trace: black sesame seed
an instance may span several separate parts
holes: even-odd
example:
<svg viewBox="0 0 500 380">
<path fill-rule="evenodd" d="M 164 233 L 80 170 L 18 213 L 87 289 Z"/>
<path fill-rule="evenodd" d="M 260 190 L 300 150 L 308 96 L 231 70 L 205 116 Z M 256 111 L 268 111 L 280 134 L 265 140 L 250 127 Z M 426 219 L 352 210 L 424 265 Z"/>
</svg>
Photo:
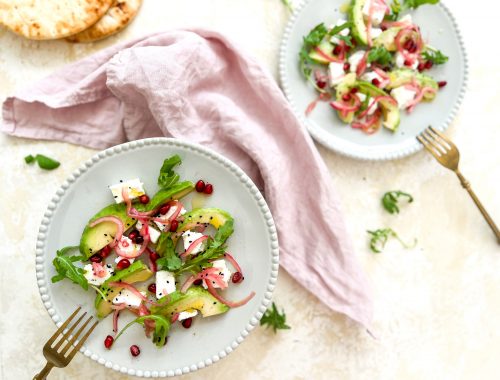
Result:
<svg viewBox="0 0 500 380">
<path fill-rule="evenodd" d="M 118 198 L 119 197 L 115 195 L 114 198 Z"/>
<path fill-rule="evenodd" d="M 218 304 L 216 303 L 218 302 L 213 302 L 214 305 Z"/>
<path fill-rule="evenodd" d="M 213 216 L 211 216 L 210 219 L 211 221 L 213 218 Z"/>
<path fill-rule="evenodd" d="M 104 233 L 104 236 L 108 236 L 108 234 L 106 233 Z"/>
<path fill-rule="evenodd" d="M 124 181 L 122 180 L 118 181 L 121 183 Z"/>
</svg>

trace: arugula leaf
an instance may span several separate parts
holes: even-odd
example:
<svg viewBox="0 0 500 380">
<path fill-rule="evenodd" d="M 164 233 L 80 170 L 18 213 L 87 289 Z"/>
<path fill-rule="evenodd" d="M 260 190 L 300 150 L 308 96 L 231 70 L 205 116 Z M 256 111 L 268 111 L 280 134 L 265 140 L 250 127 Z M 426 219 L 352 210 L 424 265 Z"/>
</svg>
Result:
<svg viewBox="0 0 500 380">
<path fill-rule="evenodd" d="M 27 164 L 31 164 L 35 162 L 35 157 L 30 154 L 31 155 L 26 156 L 24 159 Z"/>
<path fill-rule="evenodd" d="M 154 314 L 143 316 L 137 318 L 126 325 L 119 333 L 115 338 L 114 342 L 116 342 L 121 335 L 131 326 L 136 323 L 144 326 L 146 320 L 151 320 L 155 322 L 155 328 L 153 334 L 152 341 L 158 347 L 163 347 L 166 343 L 171 324 L 169 320 L 164 317 L 165 316 Z"/>
<path fill-rule="evenodd" d="M 53 261 L 53 264 L 58 274 L 52 277 L 51 282 L 55 283 L 64 279 L 67 278 L 76 284 L 80 285 L 84 290 L 88 290 L 88 283 L 86 279 L 83 275 L 85 271 L 81 268 L 77 267 L 72 263 L 85 260 L 84 256 L 69 256 L 68 252 L 79 247 L 69 246 L 57 251 L 56 256 Z"/>
<path fill-rule="evenodd" d="M 413 248 L 417 242 L 416 238 L 413 245 L 409 245 L 402 241 L 398 234 L 394 230 L 390 228 L 383 228 L 385 229 L 380 229 L 373 231 L 366 231 L 371 235 L 370 242 L 370 249 L 375 253 L 381 253 L 385 247 L 386 244 L 389 238 L 392 237 L 396 238 L 401 244 L 404 248 Z"/>
<path fill-rule="evenodd" d="M 428 47 L 427 46 L 427 50 L 425 50 L 422 54 L 423 58 L 427 61 L 431 61 L 434 65 L 439 65 L 443 64 L 447 62 L 449 58 L 445 55 L 439 50 Z"/>
<path fill-rule="evenodd" d="M 392 55 L 385 47 L 381 46 L 379 47 L 373 48 L 369 53 L 367 59 L 368 63 L 376 62 L 383 66 L 385 66 L 392 62 Z"/>
<path fill-rule="evenodd" d="M 438 3 L 439 3 L 440 0 L 404 0 L 404 9 L 416 9 L 421 6 L 427 4 L 434 5 Z"/>
<path fill-rule="evenodd" d="M 311 49 L 319 45 L 325 36 L 327 35 L 328 31 L 323 22 L 311 30 L 307 36 L 303 37 L 303 44 L 299 54 L 300 69 L 306 79 L 309 80 L 311 76 L 312 72 L 310 65 L 314 63 L 312 59 L 308 56 Z"/>
<path fill-rule="evenodd" d="M 398 201 L 400 197 L 404 197 L 408 198 L 408 203 L 409 203 L 413 202 L 413 198 L 410 194 L 400 191 L 389 191 L 391 192 L 386 192 L 382 198 L 382 204 L 385 209 L 390 213 L 392 214 L 399 213 L 400 210 L 398 206 Z"/>
<path fill-rule="evenodd" d="M 169 271 L 176 271 L 181 268 L 182 262 L 180 258 L 176 254 L 174 245 L 173 241 L 169 232 L 162 232 L 158 241 L 156 248 L 157 253 L 162 257 L 156 261 L 160 268 L 165 269 Z"/>
<path fill-rule="evenodd" d="M 339 35 L 335 37 L 339 38 L 337 39 L 344 41 L 346 45 L 350 47 L 354 47 L 353 43 L 352 42 L 351 36 L 345 36 Z"/>
<path fill-rule="evenodd" d="M 166 159 L 165 159 L 163 164 L 160 170 L 160 174 L 158 178 L 158 185 L 162 188 L 168 188 L 174 185 L 179 181 L 180 177 L 174 170 L 174 167 L 182 163 L 182 161 L 179 155 L 175 155 Z"/>
<path fill-rule="evenodd" d="M 260 326 L 267 325 L 267 327 L 272 327 L 275 334 L 278 329 L 290 329 L 291 327 L 286 324 L 286 315 L 283 308 L 281 314 L 278 310 L 276 305 L 273 301 L 272 307 L 265 312 L 260 321 Z"/>
<path fill-rule="evenodd" d="M 352 24 L 352 22 L 348 21 L 343 24 L 333 27 L 328 33 L 328 35 L 332 36 L 336 35 L 342 31 L 347 28 L 351 28 Z"/>
<path fill-rule="evenodd" d="M 401 13 L 409 9 L 416 9 L 422 5 L 427 4 L 431 4 L 431 5 L 439 3 L 439 0 L 402 0 L 402 4 L 400 0 L 393 0 L 391 4 L 391 14 L 385 18 L 392 21 L 396 21 L 399 17 L 400 13 Z"/>
</svg>

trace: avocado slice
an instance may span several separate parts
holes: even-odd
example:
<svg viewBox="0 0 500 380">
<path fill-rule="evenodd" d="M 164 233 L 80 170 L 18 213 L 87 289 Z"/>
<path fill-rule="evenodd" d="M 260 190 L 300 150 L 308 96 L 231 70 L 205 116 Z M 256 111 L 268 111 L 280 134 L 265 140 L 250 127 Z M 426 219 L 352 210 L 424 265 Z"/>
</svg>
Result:
<svg viewBox="0 0 500 380">
<path fill-rule="evenodd" d="M 383 126 L 388 129 L 394 132 L 396 131 L 400 123 L 400 111 L 397 104 L 395 104 L 387 100 L 382 100 L 378 103 L 380 103 L 382 109 L 383 115 Z M 360 92 L 372 97 L 381 96 L 390 96 L 386 92 L 370 83 L 362 81 L 358 81 L 358 87 Z"/>
<path fill-rule="evenodd" d="M 204 208 L 200 209 L 197 209 L 183 215 L 185 221 L 178 227 L 177 231 L 181 232 L 189 229 L 189 225 L 192 225 L 193 223 L 200 224 L 210 224 L 218 229 L 228 221 L 233 221 L 232 216 L 227 212 L 223 210 L 216 208 Z"/>
<path fill-rule="evenodd" d="M 98 318 L 103 318 L 112 312 L 111 306 L 113 298 L 117 295 L 122 288 L 118 287 L 109 287 L 108 284 L 112 282 L 118 282 L 122 281 L 128 283 L 134 283 L 148 280 L 152 275 L 152 273 L 146 265 L 141 260 L 137 260 L 127 268 L 119 271 L 107 280 L 101 285 L 100 289 L 107 297 L 108 301 L 105 301 L 99 293 L 97 296 L 94 304 L 97 311 Z"/>
<path fill-rule="evenodd" d="M 125 230 L 131 227 L 136 223 L 135 219 L 128 216 L 126 210 L 126 206 L 124 203 L 107 205 L 89 220 L 82 234 L 80 242 L 80 252 L 88 258 L 100 250 L 111 242 L 116 234 L 117 228 L 115 224 L 111 222 L 104 222 L 89 228 L 89 224 L 96 219 L 107 216 L 114 216 L 119 218 L 124 224 Z M 170 188 L 165 190 L 163 189 L 159 191 L 153 196 L 148 204 L 144 205 L 140 203 L 133 204 L 138 211 L 149 211 L 173 199 L 180 199 L 186 195 L 194 189 L 194 184 L 188 180 L 177 184 Z"/>
<path fill-rule="evenodd" d="M 342 99 L 342 96 L 349 93 L 353 87 L 356 87 L 356 73 L 348 73 L 344 78 L 342 82 L 337 85 L 336 92 L 336 100 L 339 101 Z M 337 110 L 337 114 L 340 119 L 345 123 L 349 124 L 353 122 L 355 112 L 351 112 L 347 113 L 344 117 L 341 112 Z"/>
<path fill-rule="evenodd" d="M 352 28 L 352 34 L 358 43 L 365 45 L 369 44 L 368 43 L 368 39 L 367 28 L 363 15 L 363 8 L 367 0 L 352 0 L 350 11 L 349 15 L 353 25 Z"/>
<path fill-rule="evenodd" d="M 314 61 L 320 64 L 324 64 L 328 65 L 331 61 L 336 59 L 335 55 L 333 55 L 333 51 L 334 47 L 330 42 L 325 39 L 323 39 L 319 45 L 318 44 L 317 49 L 321 50 L 323 54 L 318 53 L 316 49 L 312 49 L 309 54 L 309 57 Z M 332 59 L 329 60 L 328 57 Z"/>
<path fill-rule="evenodd" d="M 397 50 L 396 44 L 395 43 L 395 39 L 397 35 L 401 29 L 400 27 L 393 27 L 388 29 L 381 33 L 378 37 L 373 40 L 373 45 L 374 47 L 378 47 L 382 46 L 386 48 L 388 51 L 393 52 Z"/>
<path fill-rule="evenodd" d="M 414 78 L 421 87 L 430 87 L 436 90 L 440 89 L 439 88 L 438 83 L 431 77 L 425 74 L 421 73 L 416 73 L 410 69 L 398 69 L 389 73 L 390 84 L 386 88 L 391 89 L 410 83 Z M 435 97 L 437 93 L 432 93 L 426 92 L 423 97 L 423 100 L 428 101 L 432 101 Z"/>
<path fill-rule="evenodd" d="M 179 313 L 191 309 L 195 309 L 201 312 L 203 317 L 208 317 L 224 313 L 230 310 L 228 306 L 220 302 L 215 298 L 206 290 L 198 286 L 193 286 L 188 289 L 186 293 L 182 293 L 178 291 L 170 294 L 169 297 L 165 297 L 159 302 L 169 302 L 164 305 L 158 306 L 153 306 L 151 310 L 152 314 L 159 314 L 170 318 L 174 313 Z"/>
</svg>

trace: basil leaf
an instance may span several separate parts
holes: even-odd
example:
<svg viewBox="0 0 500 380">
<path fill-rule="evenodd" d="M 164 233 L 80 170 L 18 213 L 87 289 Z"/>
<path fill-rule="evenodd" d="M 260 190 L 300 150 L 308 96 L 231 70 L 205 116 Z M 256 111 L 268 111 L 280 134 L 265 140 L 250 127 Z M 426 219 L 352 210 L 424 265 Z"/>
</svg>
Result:
<svg viewBox="0 0 500 380">
<path fill-rule="evenodd" d="M 84 290 L 88 290 L 88 284 L 87 280 L 84 276 L 84 272 L 85 272 L 83 268 L 76 267 L 73 263 L 85 260 L 84 256 L 69 256 L 68 254 L 71 250 L 78 249 L 78 247 L 70 246 L 57 251 L 56 256 L 53 261 L 53 265 L 58 274 L 52 277 L 51 281 L 55 283 L 62 280 L 66 278 L 70 280 L 74 283 L 80 285 Z"/>
<path fill-rule="evenodd" d="M 166 159 L 165 159 L 163 164 L 160 170 L 160 173 L 158 179 L 158 185 L 162 188 L 168 188 L 176 184 L 179 180 L 180 176 L 176 173 L 175 174 L 174 168 L 182 162 L 181 158 L 177 155 L 175 155 Z"/>
<path fill-rule="evenodd" d="M 47 170 L 51 170 L 55 169 L 60 166 L 59 162 L 49 157 L 39 154 L 37 154 L 35 158 L 40 168 Z"/>
</svg>

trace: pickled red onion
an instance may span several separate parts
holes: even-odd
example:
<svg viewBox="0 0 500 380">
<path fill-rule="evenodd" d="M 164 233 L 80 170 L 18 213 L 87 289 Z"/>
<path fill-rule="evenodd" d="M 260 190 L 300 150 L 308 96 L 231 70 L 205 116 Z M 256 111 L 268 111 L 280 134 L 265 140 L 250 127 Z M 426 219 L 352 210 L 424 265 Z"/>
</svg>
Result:
<svg viewBox="0 0 500 380">
<path fill-rule="evenodd" d="M 120 287 L 128 290 L 145 302 L 151 304 L 155 306 L 159 306 L 159 304 L 155 302 L 150 300 L 132 285 L 128 283 L 124 282 L 110 282 L 108 285 L 111 287 Z"/>
<path fill-rule="evenodd" d="M 89 222 L 89 227 L 93 227 L 97 225 L 98 224 L 105 222 L 110 222 L 115 223 L 117 227 L 117 231 L 114 237 L 114 240 L 112 244 L 116 244 L 121 238 L 123 234 L 124 230 L 124 225 L 122 221 L 122 220 L 117 217 L 113 216 L 105 216 L 107 217 L 102 217 L 95 220 L 90 223 Z"/>
<path fill-rule="evenodd" d="M 212 285 L 210 281 L 205 280 L 205 282 L 211 295 L 215 298 L 220 302 L 232 308 L 237 307 L 244 305 L 250 301 L 255 295 L 255 292 L 252 291 L 248 296 L 241 300 L 236 302 L 226 300 L 220 296 Z"/>
<path fill-rule="evenodd" d="M 199 245 L 209 238 L 209 236 L 205 235 L 193 241 L 189 246 L 186 251 L 181 254 L 179 256 L 181 259 L 186 257 Z"/>
</svg>

